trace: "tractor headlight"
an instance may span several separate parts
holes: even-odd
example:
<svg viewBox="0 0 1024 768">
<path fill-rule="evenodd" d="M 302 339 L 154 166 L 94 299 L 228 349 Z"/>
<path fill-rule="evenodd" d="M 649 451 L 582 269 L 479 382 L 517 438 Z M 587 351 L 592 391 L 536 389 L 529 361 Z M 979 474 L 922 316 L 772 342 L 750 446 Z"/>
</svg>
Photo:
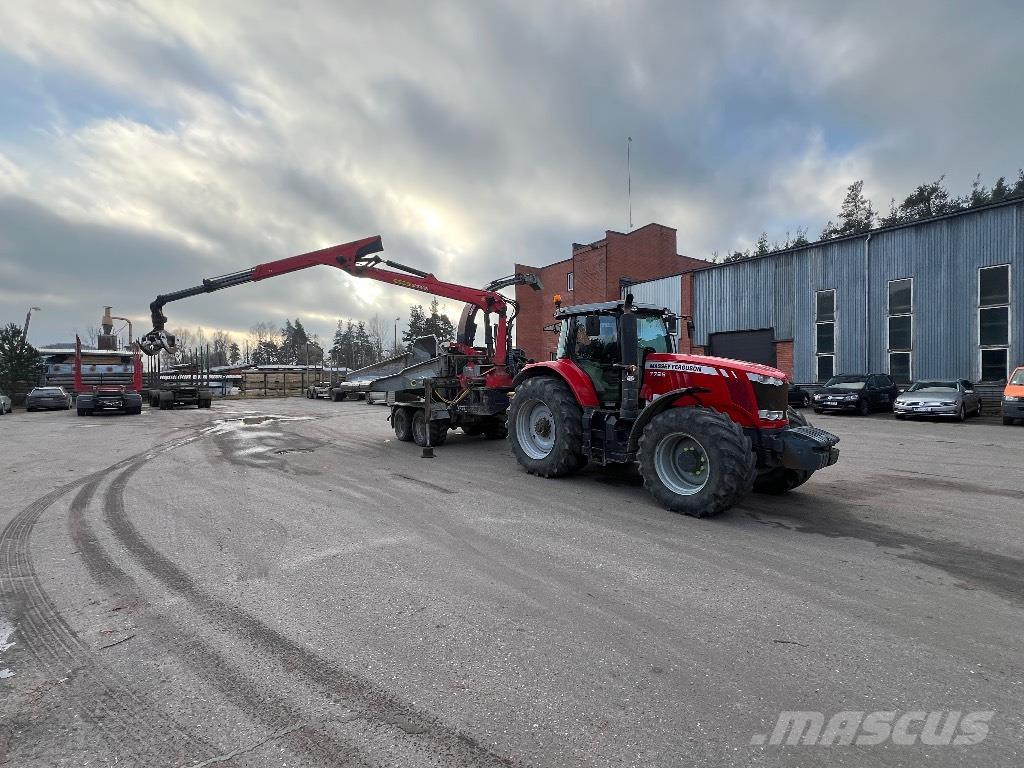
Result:
<svg viewBox="0 0 1024 768">
<path fill-rule="evenodd" d="M 784 380 L 778 378 L 755 373 L 748 372 L 747 375 L 748 379 L 752 382 L 773 386 L 781 386 L 785 384 Z"/>
<path fill-rule="evenodd" d="M 786 415 L 784 411 L 776 410 L 768 410 L 762 409 L 758 411 L 759 419 L 767 421 L 780 421 L 785 419 Z"/>
</svg>

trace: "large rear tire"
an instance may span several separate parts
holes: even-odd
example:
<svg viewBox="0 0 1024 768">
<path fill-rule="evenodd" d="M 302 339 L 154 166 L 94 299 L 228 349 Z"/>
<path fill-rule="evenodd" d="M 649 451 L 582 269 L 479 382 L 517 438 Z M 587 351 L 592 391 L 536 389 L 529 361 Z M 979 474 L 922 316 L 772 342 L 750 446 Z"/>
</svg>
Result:
<svg viewBox="0 0 1024 768">
<path fill-rule="evenodd" d="M 752 488 L 756 475 L 756 461 L 749 439 L 738 425 L 727 416 L 711 409 L 700 407 L 673 407 L 651 419 L 640 436 L 639 464 L 645 485 L 654 498 L 669 510 L 697 517 L 709 517 L 727 510 L 743 499 Z"/>
<path fill-rule="evenodd" d="M 415 409 L 412 421 L 412 431 L 415 444 L 422 447 L 427 445 L 427 428 L 423 409 Z M 438 447 L 444 444 L 447 439 L 449 424 L 448 420 L 430 420 L 429 425 L 430 447 Z"/>
<path fill-rule="evenodd" d="M 413 419 L 411 409 L 407 408 L 396 408 L 392 415 L 392 422 L 396 437 L 400 442 L 409 442 L 413 440 Z"/>
<path fill-rule="evenodd" d="M 582 427 L 582 410 L 568 386 L 562 380 L 549 376 L 529 378 L 517 387 L 508 412 L 507 429 L 513 452 L 519 462 L 529 473 L 545 477 L 558 477 L 570 475 L 587 463 L 583 454 Z"/>
</svg>

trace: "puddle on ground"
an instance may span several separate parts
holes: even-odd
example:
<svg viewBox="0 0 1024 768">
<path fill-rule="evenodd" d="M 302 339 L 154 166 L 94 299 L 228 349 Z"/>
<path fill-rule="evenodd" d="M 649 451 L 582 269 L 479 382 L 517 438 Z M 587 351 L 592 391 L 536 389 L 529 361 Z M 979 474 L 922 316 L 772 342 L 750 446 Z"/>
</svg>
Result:
<svg viewBox="0 0 1024 768">
<path fill-rule="evenodd" d="M 310 453 L 325 444 L 302 435 L 280 430 L 281 423 L 314 420 L 309 416 L 247 415 L 236 418 L 216 420 L 208 430 L 224 458 L 237 465 L 259 468 L 272 468 L 285 469 L 287 465 L 287 455 L 295 453 Z"/>
</svg>

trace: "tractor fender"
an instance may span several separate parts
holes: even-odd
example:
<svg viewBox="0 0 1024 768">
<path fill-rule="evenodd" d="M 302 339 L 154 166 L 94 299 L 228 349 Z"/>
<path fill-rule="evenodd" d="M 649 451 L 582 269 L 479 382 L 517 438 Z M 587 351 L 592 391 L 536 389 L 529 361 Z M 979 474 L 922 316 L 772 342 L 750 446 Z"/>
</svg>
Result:
<svg viewBox="0 0 1024 768">
<path fill-rule="evenodd" d="M 634 453 L 639 449 L 639 439 L 646 425 L 656 416 L 674 406 L 680 398 L 684 396 L 711 392 L 705 387 L 685 387 L 668 391 L 661 395 L 643 409 L 631 428 L 627 446 L 627 452 Z"/>
<path fill-rule="evenodd" d="M 525 380 L 539 376 L 554 376 L 563 380 L 572 392 L 580 406 L 586 408 L 596 408 L 600 405 L 596 391 L 590 378 L 572 361 L 564 359 L 540 362 L 528 365 L 515 376 L 512 383 L 512 388 L 516 387 Z"/>
</svg>

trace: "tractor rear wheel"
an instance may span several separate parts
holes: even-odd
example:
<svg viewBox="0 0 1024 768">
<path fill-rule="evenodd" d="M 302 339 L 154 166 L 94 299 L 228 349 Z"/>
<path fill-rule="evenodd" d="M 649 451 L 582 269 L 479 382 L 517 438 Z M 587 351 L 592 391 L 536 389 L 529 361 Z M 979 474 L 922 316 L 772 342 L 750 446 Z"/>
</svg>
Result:
<svg viewBox="0 0 1024 768">
<path fill-rule="evenodd" d="M 507 427 L 512 449 L 518 461 L 529 473 L 545 477 L 559 477 L 572 474 L 588 462 L 583 454 L 582 427 L 582 410 L 570 389 L 562 380 L 549 376 L 539 376 L 525 380 L 517 387 L 508 412 Z"/>
<path fill-rule="evenodd" d="M 429 446 L 438 447 L 444 444 L 447 439 L 449 424 L 448 420 L 430 420 L 429 425 Z M 422 409 L 415 409 L 412 424 L 413 441 L 419 446 L 427 446 L 427 423 Z"/>
<path fill-rule="evenodd" d="M 392 422 L 396 437 L 400 441 L 405 442 L 409 442 L 413 440 L 413 420 L 411 408 L 396 408 L 392 415 Z"/>
<path fill-rule="evenodd" d="M 645 427 L 639 441 L 639 466 L 645 485 L 654 498 L 670 510 L 697 517 L 708 517 L 727 510 L 739 502 L 751 490 L 756 474 L 756 461 L 749 439 L 738 425 L 727 416 L 711 409 L 700 407 L 674 407 L 654 417 Z"/>
<path fill-rule="evenodd" d="M 796 470 L 784 467 L 776 467 L 759 474 L 754 482 L 754 492 L 780 495 L 796 488 L 805 483 L 811 476 L 813 472 L 802 470 Z M 791 426 L 804 427 L 811 425 L 804 415 L 790 407 L 786 413 Z"/>
</svg>

